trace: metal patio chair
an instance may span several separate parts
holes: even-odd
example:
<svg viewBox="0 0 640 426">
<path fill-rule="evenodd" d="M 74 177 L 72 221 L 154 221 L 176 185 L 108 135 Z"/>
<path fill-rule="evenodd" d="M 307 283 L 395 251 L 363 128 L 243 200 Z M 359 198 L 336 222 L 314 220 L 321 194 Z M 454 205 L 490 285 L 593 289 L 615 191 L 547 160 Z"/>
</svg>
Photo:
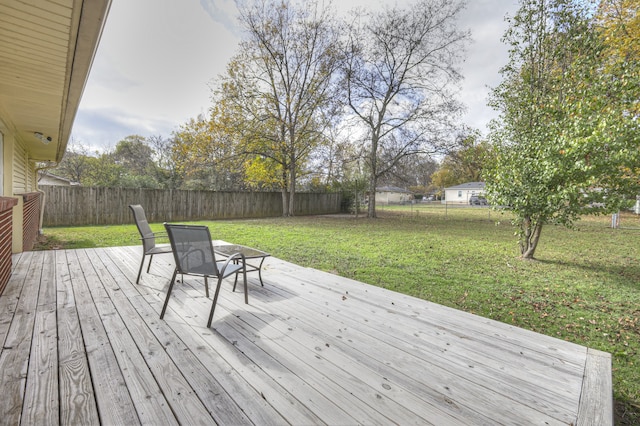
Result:
<svg viewBox="0 0 640 426">
<path fill-rule="evenodd" d="M 164 223 L 173 252 L 176 265 L 161 313 L 160 320 L 164 317 L 173 286 L 176 280 L 177 274 L 199 276 L 204 278 L 206 298 L 209 297 L 208 278 L 217 278 L 217 283 L 210 313 L 207 324 L 207 328 L 211 326 L 214 313 L 221 285 L 223 279 L 235 274 L 237 283 L 237 274 L 242 272 L 244 281 L 245 304 L 248 304 L 248 297 L 246 271 L 246 260 L 244 255 L 240 253 L 231 254 L 224 262 L 217 262 L 216 260 L 209 228 L 205 226 L 193 225 L 181 225 Z"/>
<path fill-rule="evenodd" d="M 156 237 L 166 236 L 166 233 L 154 233 L 150 228 L 143 207 L 140 205 L 128 205 L 133 214 L 136 225 L 141 237 L 143 250 L 143 254 L 139 269 L 138 275 L 135 283 L 138 284 L 141 276 L 144 262 L 146 256 L 150 256 L 147 271 L 149 273 L 152 260 L 154 255 L 158 254 L 171 253 L 172 251 L 169 245 L 156 246 Z"/>
</svg>

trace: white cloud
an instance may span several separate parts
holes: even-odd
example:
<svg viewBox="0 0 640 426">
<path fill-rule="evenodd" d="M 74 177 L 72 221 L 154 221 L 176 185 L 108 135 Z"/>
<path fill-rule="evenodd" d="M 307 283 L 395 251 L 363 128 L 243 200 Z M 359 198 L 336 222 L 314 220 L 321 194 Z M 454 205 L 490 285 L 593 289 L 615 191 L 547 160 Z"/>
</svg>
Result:
<svg viewBox="0 0 640 426">
<path fill-rule="evenodd" d="M 207 82 L 223 71 L 229 57 L 233 54 L 237 40 L 222 23 L 213 21 L 196 0 L 179 1 L 175 0 L 114 0 L 81 104 L 73 131 L 74 137 L 85 144 L 98 145 L 114 145 L 117 141 L 130 134 L 142 134 L 146 136 L 162 132 L 165 137 L 180 124 L 197 115 L 206 111 L 210 103 L 210 90 Z M 102 116 L 107 113 L 116 115 L 112 120 L 97 120 L 95 127 L 109 122 L 122 123 L 112 130 L 92 128 L 90 117 Z M 107 139 L 117 135 L 117 140 Z"/>
<path fill-rule="evenodd" d="M 201 7 L 205 10 L 214 21 L 223 25 L 229 32 L 238 35 L 238 28 L 236 24 L 238 11 L 235 5 L 235 0 L 200 0 Z"/>
</svg>

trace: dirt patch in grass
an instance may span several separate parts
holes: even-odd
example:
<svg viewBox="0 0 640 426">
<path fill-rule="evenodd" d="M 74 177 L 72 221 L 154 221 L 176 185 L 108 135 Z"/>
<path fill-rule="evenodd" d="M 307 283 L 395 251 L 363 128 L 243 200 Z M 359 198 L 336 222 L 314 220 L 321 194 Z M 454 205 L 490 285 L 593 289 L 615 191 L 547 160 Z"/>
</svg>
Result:
<svg viewBox="0 0 640 426">
<path fill-rule="evenodd" d="M 34 251 L 45 250 L 56 250 L 65 249 L 66 247 L 65 241 L 61 241 L 57 238 L 48 236 L 43 234 L 38 236 L 33 248 Z"/>
</svg>

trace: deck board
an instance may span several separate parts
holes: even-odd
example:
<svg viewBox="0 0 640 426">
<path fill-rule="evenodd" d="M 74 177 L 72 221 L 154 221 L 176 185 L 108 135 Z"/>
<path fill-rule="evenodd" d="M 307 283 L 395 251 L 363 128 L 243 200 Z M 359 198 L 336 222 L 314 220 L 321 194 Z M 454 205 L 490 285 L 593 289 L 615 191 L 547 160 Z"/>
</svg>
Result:
<svg viewBox="0 0 640 426">
<path fill-rule="evenodd" d="M 23 406 L 22 420 L 23 424 L 54 424 L 58 422 L 59 404 L 58 369 L 57 337 L 56 324 L 56 314 L 55 310 L 38 310 L 35 317 L 35 323 L 29 364 L 28 377 L 38 377 L 38 380 L 27 380 Z"/>
<path fill-rule="evenodd" d="M 24 403 L 24 391 L 26 382 L 36 316 L 36 308 L 42 269 L 43 253 L 36 253 L 21 257 L 30 264 L 25 275 L 17 277 L 22 286 L 19 292 L 20 296 L 15 308 L 10 326 L 0 356 L 0 379 L 2 384 L 3 398 L 0 398 L 0 410 L 3 414 L 2 419 L 9 424 L 19 424 Z"/>
<path fill-rule="evenodd" d="M 212 301 L 205 297 L 202 280 L 190 276 L 175 285 L 164 320 L 158 319 L 173 268 L 171 255 L 155 256 L 149 273 L 143 272 L 140 284 L 135 284 L 140 256 L 140 247 L 108 248 L 25 253 L 15 256 L 13 273 L 6 291 L 0 298 L 0 337 L 4 342 L 0 356 L 0 378 L 6 396 L 0 400 L 0 416 L 9 423 L 86 424 L 367 424 L 611 424 L 611 358 L 608 354 L 394 292 L 296 265 L 271 257 L 265 261 L 262 288 L 256 274 L 249 274 L 249 305 L 245 305 L 241 287 L 234 294 L 230 280 L 224 281 L 211 329 L 205 327 Z"/>
<path fill-rule="evenodd" d="M 88 282 L 77 259 L 77 251 L 68 251 L 67 256 L 70 276 L 84 343 L 84 348 L 88 361 L 94 393 L 101 422 L 108 424 L 140 424 L 139 418 L 124 378 L 125 373 L 120 368 L 114 349 L 109 340 L 106 329 L 96 305 L 100 301 L 93 298 L 89 289 L 90 285 L 95 286 L 96 282 Z"/>
</svg>

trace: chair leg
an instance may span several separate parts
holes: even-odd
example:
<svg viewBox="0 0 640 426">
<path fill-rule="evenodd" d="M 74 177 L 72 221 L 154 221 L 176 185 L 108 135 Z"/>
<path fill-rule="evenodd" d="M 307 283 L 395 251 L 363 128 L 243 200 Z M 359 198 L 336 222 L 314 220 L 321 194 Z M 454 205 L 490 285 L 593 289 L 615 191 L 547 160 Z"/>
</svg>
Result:
<svg viewBox="0 0 640 426">
<path fill-rule="evenodd" d="M 247 283 L 246 268 L 246 264 L 243 264 L 243 271 L 244 285 L 245 303 L 246 304 L 248 304 L 248 290 Z"/>
<path fill-rule="evenodd" d="M 206 297 L 209 298 L 209 292 L 208 279 L 205 275 L 204 279 L 205 283 L 205 289 Z"/>
<path fill-rule="evenodd" d="M 150 256 L 149 262 L 148 264 L 147 273 L 149 273 L 151 264 L 153 258 L 153 254 L 151 255 Z"/>
<path fill-rule="evenodd" d="M 258 267 L 258 272 L 259 278 L 261 285 L 262 286 L 264 287 L 263 281 L 261 275 L 261 271 L 263 263 L 264 263 L 265 257 L 263 257 Z"/>
<path fill-rule="evenodd" d="M 248 293 L 247 286 L 246 269 L 246 265 L 247 264 L 243 265 L 244 289 L 245 297 L 245 304 L 248 304 Z M 238 274 L 238 272 L 236 272 L 235 277 L 233 289 L 232 291 L 235 292 L 237 284 Z"/>
<path fill-rule="evenodd" d="M 177 275 L 177 269 L 175 269 L 172 277 L 170 285 L 168 289 L 165 301 L 160 315 L 160 319 L 163 319 L 168 303 L 173 286 Z"/>
<path fill-rule="evenodd" d="M 221 286 L 222 281 L 222 277 L 219 277 L 218 279 L 216 288 L 214 296 L 210 313 L 209 318 L 207 323 L 207 327 L 210 328 L 214 314 L 215 309 L 219 293 Z"/>
<path fill-rule="evenodd" d="M 144 253 L 143 255 L 139 269 L 138 275 L 136 280 L 136 284 L 139 284 L 140 276 L 141 278 L 141 273 L 142 271 L 145 258 L 145 257 Z"/>
</svg>

